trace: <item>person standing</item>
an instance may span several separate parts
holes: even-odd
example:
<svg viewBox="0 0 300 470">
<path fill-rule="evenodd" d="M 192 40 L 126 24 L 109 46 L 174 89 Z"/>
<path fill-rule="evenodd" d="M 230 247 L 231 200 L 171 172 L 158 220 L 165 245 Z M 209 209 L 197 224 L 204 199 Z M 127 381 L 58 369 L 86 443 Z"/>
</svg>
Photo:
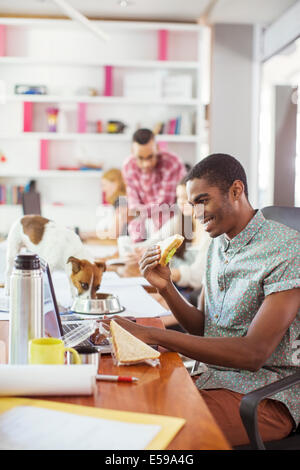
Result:
<svg viewBox="0 0 300 470">
<path fill-rule="evenodd" d="M 136 216 L 129 224 L 129 234 L 134 242 L 138 242 L 146 239 L 146 220 L 151 218 L 155 232 L 159 229 L 166 221 L 170 216 L 170 211 L 164 210 L 173 205 L 176 200 L 176 187 L 178 183 L 186 174 L 185 166 L 177 156 L 168 152 L 158 150 L 154 135 L 152 131 L 148 129 L 139 129 L 133 134 L 132 155 L 124 162 L 122 171 L 127 190 L 127 196 L 129 213 Z"/>
</svg>

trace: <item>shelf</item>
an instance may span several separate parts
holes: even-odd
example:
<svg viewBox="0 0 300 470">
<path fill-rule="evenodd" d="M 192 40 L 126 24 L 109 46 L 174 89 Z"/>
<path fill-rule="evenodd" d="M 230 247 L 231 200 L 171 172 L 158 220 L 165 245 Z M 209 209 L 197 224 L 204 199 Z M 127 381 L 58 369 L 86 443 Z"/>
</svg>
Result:
<svg viewBox="0 0 300 470">
<path fill-rule="evenodd" d="M 39 170 L 31 172 L 9 172 L 1 171 L 0 175 L 0 179 L 3 178 L 31 178 L 29 179 L 36 178 L 93 178 L 91 179 L 97 178 L 101 178 L 102 171 L 94 171 L 90 170 L 82 171 L 80 170 L 76 171 L 54 170 Z"/>
<path fill-rule="evenodd" d="M 129 142 L 133 139 L 131 134 L 112 134 L 80 133 L 61 133 L 39 132 L 23 132 L 25 133 L 7 134 L 0 134 L 0 139 L 12 140 L 19 139 L 24 139 L 53 140 L 66 141 L 71 140 L 80 141 L 98 141 L 102 142 L 106 141 L 111 142 Z M 156 141 L 171 142 L 185 142 L 196 143 L 202 140 L 200 137 L 195 135 L 172 135 L 160 134 L 156 136 Z"/>
<path fill-rule="evenodd" d="M 115 59 L 110 61 L 98 59 L 99 60 L 56 60 L 28 57 L 22 57 L 18 56 L 14 57 L 4 57 L 0 57 L 0 65 L 44 65 L 65 67 L 63 66 L 80 67 L 84 66 L 87 67 L 111 66 L 127 68 L 138 68 L 143 69 L 147 68 L 162 69 L 182 69 L 189 70 L 198 69 L 200 66 L 197 61 L 181 61 L 137 60 L 117 60 Z"/>
<path fill-rule="evenodd" d="M 74 96 L 48 95 L 35 95 L 26 94 L 22 95 L 12 95 L 0 97 L 1 103 L 10 102 L 23 102 L 46 103 L 64 103 L 69 102 L 73 103 L 104 104 L 125 104 L 123 105 L 132 104 L 142 104 L 152 105 L 196 106 L 201 104 L 198 99 L 194 98 L 188 99 L 180 99 L 166 98 L 156 99 L 140 98 L 120 97 L 114 96 L 110 97 L 102 96 L 82 96 L 78 95 Z"/>
<path fill-rule="evenodd" d="M 201 25 L 188 23 L 153 22 L 143 21 L 128 21 L 98 20 L 94 20 L 90 19 L 91 22 L 102 27 L 105 31 L 140 30 L 151 30 L 155 31 L 165 29 L 172 31 L 185 31 L 198 32 L 203 28 Z M 78 24 L 72 20 L 66 19 L 29 18 L 20 18 L 0 17 L 0 24 L 9 26 L 38 27 L 60 28 L 64 29 L 67 27 L 70 29 L 78 29 Z"/>
</svg>

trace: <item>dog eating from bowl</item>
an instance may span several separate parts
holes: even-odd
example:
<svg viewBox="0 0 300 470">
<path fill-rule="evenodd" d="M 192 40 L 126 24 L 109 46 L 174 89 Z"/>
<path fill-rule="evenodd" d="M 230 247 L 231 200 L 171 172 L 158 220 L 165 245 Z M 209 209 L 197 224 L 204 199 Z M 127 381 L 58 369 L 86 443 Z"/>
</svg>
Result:
<svg viewBox="0 0 300 470">
<path fill-rule="evenodd" d="M 64 270 L 69 280 L 71 293 L 73 298 L 78 296 L 82 299 L 96 299 L 96 293 L 100 286 L 106 266 L 104 262 L 95 262 L 89 251 L 85 248 L 77 234 L 70 229 L 58 225 L 54 222 L 48 219 L 38 215 L 27 215 L 20 218 L 14 222 L 10 229 L 7 240 L 7 244 L 5 293 L 9 296 L 9 284 L 10 276 L 12 272 L 15 258 L 20 252 L 22 248 L 43 258 L 48 264 L 51 272 L 58 270 Z"/>
</svg>

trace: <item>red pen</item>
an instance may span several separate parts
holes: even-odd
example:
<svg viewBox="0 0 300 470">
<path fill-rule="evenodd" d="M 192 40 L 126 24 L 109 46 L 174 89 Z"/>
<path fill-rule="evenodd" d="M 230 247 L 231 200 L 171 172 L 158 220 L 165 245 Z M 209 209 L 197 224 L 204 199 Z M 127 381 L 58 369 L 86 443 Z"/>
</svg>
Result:
<svg viewBox="0 0 300 470">
<path fill-rule="evenodd" d="M 97 374 L 96 377 L 97 380 L 107 381 L 124 382 L 130 383 L 137 382 L 139 379 L 135 377 L 129 376 L 125 376 L 107 375 Z"/>
</svg>

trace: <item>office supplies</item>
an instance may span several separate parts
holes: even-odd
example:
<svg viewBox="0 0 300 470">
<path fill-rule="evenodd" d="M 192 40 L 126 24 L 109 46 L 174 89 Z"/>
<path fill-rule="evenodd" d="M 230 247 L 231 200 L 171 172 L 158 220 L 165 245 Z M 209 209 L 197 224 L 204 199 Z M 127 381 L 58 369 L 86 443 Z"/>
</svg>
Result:
<svg viewBox="0 0 300 470">
<path fill-rule="evenodd" d="M 0 396 L 43 396 L 84 395 L 89 395 L 93 394 L 95 385 L 95 376 L 97 372 L 95 365 L 30 365 L 8 365 L 0 365 Z"/>
<path fill-rule="evenodd" d="M 97 374 L 96 376 L 96 380 L 105 381 L 124 382 L 133 383 L 138 381 L 139 379 L 135 377 L 127 376 L 123 376 L 105 375 Z"/>
<path fill-rule="evenodd" d="M 21 443 L 25 447 L 31 449 L 59 449 L 76 450 L 95 449 L 114 450 L 165 449 L 185 423 L 185 419 L 154 414 L 138 413 L 74 405 L 64 403 L 52 402 L 22 398 L 7 399 L 3 397 L 0 401 L 0 424 L 1 431 L 0 440 L 2 448 L 7 444 L 7 438 L 11 437 L 13 448 L 21 448 Z M 8 437 L 8 429 L 9 425 L 13 433 Z M 16 421 L 17 417 L 21 427 L 17 428 Z"/>
<path fill-rule="evenodd" d="M 15 258 L 14 269 L 10 278 L 10 316 L 9 339 L 9 364 L 27 364 L 28 360 L 28 342 L 35 338 L 40 338 L 44 336 L 44 332 L 42 274 L 39 257 L 32 254 L 20 254 Z"/>
</svg>

